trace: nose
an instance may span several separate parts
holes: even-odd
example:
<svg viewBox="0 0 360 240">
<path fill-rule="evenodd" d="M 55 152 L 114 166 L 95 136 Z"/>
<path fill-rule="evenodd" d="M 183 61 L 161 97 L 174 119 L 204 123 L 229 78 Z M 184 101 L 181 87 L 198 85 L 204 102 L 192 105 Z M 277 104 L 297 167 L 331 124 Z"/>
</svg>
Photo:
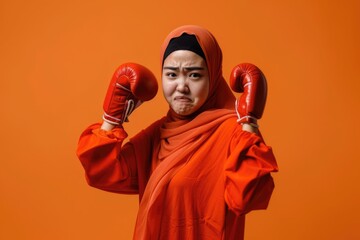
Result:
<svg viewBox="0 0 360 240">
<path fill-rule="evenodd" d="M 179 92 L 184 93 L 189 93 L 190 89 L 189 88 L 188 82 L 186 78 L 187 77 L 180 77 L 178 80 L 177 88 L 175 89 Z"/>
</svg>

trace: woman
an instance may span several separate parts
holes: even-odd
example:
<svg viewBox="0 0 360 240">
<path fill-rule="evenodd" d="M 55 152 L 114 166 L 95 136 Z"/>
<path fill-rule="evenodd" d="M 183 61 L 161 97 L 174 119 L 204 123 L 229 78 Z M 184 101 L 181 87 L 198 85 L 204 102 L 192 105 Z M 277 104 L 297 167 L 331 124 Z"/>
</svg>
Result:
<svg viewBox="0 0 360 240">
<path fill-rule="evenodd" d="M 162 81 L 164 96 L 170 107 L 167 115 L 139 133 L 122 146 L 122 143 L 127 136 L 122 124 L 130 113 L 143 101 L 151 99 L 157 92 L 156 80 L 150 71 L 138 64 L 124 64 L 116 71 L 110 84 L 104 104 L 104 122 L 89 126 L 80 137 L 77 154 L 85 169 L 88 182 L 91 186 L 116 193 L 139 194 L 140 205 L 133 239 L 243 239 L 245 214 L 252 210 L 266 208 L 274 186 L 270 173 L 278 170 L 271 148 L 266 146 L 257 128 L 256 119 L 261 117 L 266 97 L 266 89 L 265 80 L 257 70 L 244 80 L 241 67 L 237 67 L 231 78 L 231 85 L 237 90 L 245 88 L 244 96 L 236 102 L 236 112 L 234 108 L 235 98 L 222 76 L 222 52 L 211 32 L 197 26 L 183 26 L 172 31 L 165 40 L 161 49 Z M 241 78 L 248 83 L 244 88 Z M 259 76 L 263 81 L 262 85 L 257 80 Z"/>
</svg>

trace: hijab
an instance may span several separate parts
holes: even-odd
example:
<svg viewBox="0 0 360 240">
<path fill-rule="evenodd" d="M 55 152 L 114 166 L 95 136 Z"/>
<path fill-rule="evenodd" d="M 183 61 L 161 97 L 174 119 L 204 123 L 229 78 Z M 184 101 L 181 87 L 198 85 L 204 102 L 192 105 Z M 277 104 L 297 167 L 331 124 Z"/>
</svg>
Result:
<svg viewBox="0 0 360 240">
<path fill-rule="evenodd" d="M 159 226 L 161 224 L 162 208 L 168 189 L 168 184 L 176 173 L 186 165 L 193 155 L 210 137 L 223 122 L 230 118 L 237 118 L 234 109 L 235 98 L 227 84 L 222 74 L 222 52 L 214 36 L 207 30 L 201 27 L 192 25 L 186 25 L 173 30 L 165 39 L 161 49 L 161 65 L 164 61 L 164 54 L 171 40 L 184 34 L 184 33 L 195 36 L 204 54 L 209 73 L 209 92 L 208 97 L 204 104 L 194 113 L 188 116 L 181 116 L 177 114 L 170 108 L 165 119 L 160 128 L 160 137 L 154 145 L 154 151 L 158 151 L 155 155 L 157 159 L 152 159 L 152 163 L 156 162 L 156 166 L 150 176 L 140 203 L 136 227 L 134 235 L 134 239 L 151 239 L 158 234 Z"/>
<path fill-rule="evenodd" d="M 235 98 L 223 76 L 222 69 L 222 51 L 217 41 L 210 31 L 199 26 L 191 25 L 186 25 L 175 29 L 166 37 L 161 47 L 160 56 L 161 64 L 163 64 L 165 57 L 169 55 L 168 50 L 169 45 L 173 39 L 178 38 L 184 34 L 194 35 L 204 54 L 209 73 L 209 94 L 207 100 L 199 110 L 189 116 L 181 116 L 177 114 L 170 108 L 167 117 L 167 122 L 177 122 L 169 125 L 169 127 L 178 126 L 186 123 L 203 112 L 210 109 L 234 109 Z M 191 50 L 203 57 L 203 55 L 189 48 L 183 50 Z"/>
</svg>

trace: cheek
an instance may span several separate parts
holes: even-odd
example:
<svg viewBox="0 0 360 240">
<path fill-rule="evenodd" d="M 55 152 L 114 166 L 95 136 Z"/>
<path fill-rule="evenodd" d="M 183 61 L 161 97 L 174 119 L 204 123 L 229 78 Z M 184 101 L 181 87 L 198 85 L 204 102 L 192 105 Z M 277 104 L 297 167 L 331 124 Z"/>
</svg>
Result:
<svg viewBox="0 0 360 240">
<path fill-rule="evenodd" d="M 162 80 L 162 85 L 163 93 L 164 97 L 168 100 L 169 96 L 170 98 L 172 94 L 173 93 L 175 88 L 174 85 L 175 84 L 172 84 L 165 80 Z"/>
<path fill-rule="evenodd" d="M 206 82 L 200 82 L 202 83 L 198 83 L 193 86 L 193 91 L 199 100 L 204 102 L 207 99 L 209 90 L 209 84 Z"/>
</svg>

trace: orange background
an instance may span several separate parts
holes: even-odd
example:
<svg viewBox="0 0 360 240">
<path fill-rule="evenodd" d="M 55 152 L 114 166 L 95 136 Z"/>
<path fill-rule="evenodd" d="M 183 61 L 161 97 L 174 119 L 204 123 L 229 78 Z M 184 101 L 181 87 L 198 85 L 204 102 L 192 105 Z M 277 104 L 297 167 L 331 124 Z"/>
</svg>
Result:
<svg viewBox="0 0 360 240">
<path fill-rule="evenodd" d="M 268 210 L 253 212 L 247 216 L 246 239 L 292 239 L 360 239 L 359 123 L 360 83 L 359 73 L 360 53 L 360 2 L 356 0 L 341 1 L 299 0 L 250 1 L 246 0 L 213 2 L 208 0 L 160 1 L 61 0 L 49 1 L 2 0 L 0 4 L 1 82 L 0 88 L 1 134 L 0 191 L 0 239 L 131 239 L 137 208 L 137 196 L 116 195 L 87 187 L 82 168 L 75 154 L 78 137 L 86 126 L 101 119 L 102 103 L 109 80 L 115 68 L 124 61 L 135 61 L 150 67 L 159 78 L 160 73 L 159 50 L 164 37 L 174 28 L 184 24 L 195 24 L 207 27 L 217 38 L 224 52 L 224 75 L 228 77 L 232 67 L 241 62 L 251 62 L 259 66 L 267 76 L 269 87 L 268 100 L 261 127 L 266 142 L 273 147 L 281 170 L 275 176 L 276 188 Z M 167 106 L 159 90 L 157 97 L 134 112 L 125 128 L 131 136 L 165 114 Z"/>
</svg>

